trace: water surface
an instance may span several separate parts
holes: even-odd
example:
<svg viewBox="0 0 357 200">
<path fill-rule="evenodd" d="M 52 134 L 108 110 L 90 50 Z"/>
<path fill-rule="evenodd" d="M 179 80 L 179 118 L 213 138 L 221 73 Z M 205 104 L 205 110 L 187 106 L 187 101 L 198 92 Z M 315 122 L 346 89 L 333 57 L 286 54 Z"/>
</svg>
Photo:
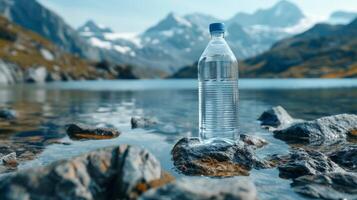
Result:
<svg viewBox="0 0 357 200">
<path fill-rule="evenodd" d="M 184 176 L 173 169 L 170 152 L 176 141 L 185 136 L 197 136 L 198 116 L 198 105 L 197 80 L 135 80 L 129 81 L 120 80 L 116 81 L 85 81 L 61 83 L 53 83 L 45 85 L 26 85 L 0 86 L 0 106 L 10 106 L 18 111 L 20 118 L 17 122 L 8 124 L 0 124 L 0 143 L 13 143 L 25 150 L 35 150 L 34 159 L 20 164 L 19 169 L 41 166 L 60 159 L 69 158 L 97 148 L 121 144 L 130 144 L 146 148 L 159 159 L 163 168 L 178 177 Z M 343 113 L 357 113 L 357 79 L 273 79 L 244 79 L 239 81 L 240 93 L 240 132 L 259 136 L 265 138 L 270 144 L 257 152 L 260 157 L 275 153 L 284 154 L 289 152 L 289 145 L 273 137 L 271 133 L 260 128 L 257 118 L 265 110 L 273 106 L 280 105 L 287 109 L 293 117 L 305 119 L 313 119 L 327 115 Z M 305 199 L 296 194 L 289 188 L 291 181 L 279 178 L 278 169 L 269 169 L 265 170 L 252 170 L 250 177 L 256 185 L 261 199 Z M 92 125 L 118 128 L 123 133 L 118 138 L 106 140 L 73 141 L 66 135 L 64 125 L 73 122 L 81 122 Z M 163 131 L 136 129 L 131 131 L 130 122 L 131 116 L 144 116 L 155 117 L 167 125 Z"/>
</svg>

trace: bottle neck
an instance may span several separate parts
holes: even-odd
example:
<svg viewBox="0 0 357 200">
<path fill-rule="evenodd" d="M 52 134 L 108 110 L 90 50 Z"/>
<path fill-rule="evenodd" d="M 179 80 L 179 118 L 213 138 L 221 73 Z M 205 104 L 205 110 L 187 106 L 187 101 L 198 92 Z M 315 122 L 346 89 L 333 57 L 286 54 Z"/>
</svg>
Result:
<svg viewBox="0 0 357 200">
<path fill-rule="evenodd" d="M 224 38 L 224 32 L 213 32 L 209 33 L 211 34 L 211 39 L 219 39 Z"/>
</svg>

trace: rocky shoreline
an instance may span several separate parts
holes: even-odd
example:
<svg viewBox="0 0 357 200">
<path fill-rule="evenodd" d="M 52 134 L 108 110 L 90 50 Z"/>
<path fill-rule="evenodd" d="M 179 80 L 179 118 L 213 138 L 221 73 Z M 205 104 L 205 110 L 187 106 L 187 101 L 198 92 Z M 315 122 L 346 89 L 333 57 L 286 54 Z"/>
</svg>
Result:
<svg viewBox="0 0 357 200">
<path fill-rule="evenodd" d="M 357 115 L 351 114 L 343 114 L 323 117 L 315 120 L 308 121 L 291 117 L 284 107 L 278 106 L 266 111 L 259 117 L 262 127 L 268 129 L 276 138 L 284 141 L 292 147 L 287 155 L 279 155 L 275 154 L 260 158 L 258 149 L 265 148 L 269 143 L 262 138 L 243 133 L 239 140 L 232 144 L 220 142 L 209 144 L 201 143 L 197 137 L 186 137 L 181 139 L 173 146 L 171 154 L 175 169 L 187 177 L 176 179 L 162 169 L 157 158 L 146 150 L 134 146 L 124 145 L 96 150 L 70 159 L 57 161 L 49 165 L 38 168 L 9 173 L 0 177 L 0 199 L 176 199 L 258 199 L 259 192 L 253 182 L 248 177 L 253 169 L 257 170 L 273 168 L 277 168 L 280 178 L 292 180 L 291 187 L 296 193 L 312 198 L 329 199 L 357 199 L 357 145 L 348 141 L 356 137 L 357 125 Z M 73 140 L 108 139 L 120 136 L 121 131 L 111 128 L 99 128 L 75 123 L 66 125 L 67 134 Z M 165 131 L 165 124 L 154 118 L 136 116 L 131 119 L 132 128 L 152 129 L 160 131 Z M 7 151 L 5 155 L 0 155 L 0 166 L 15 169 L 19 162 L 16 152 Z M 0 109 L 0 121 L 15 121 L 18 117 L 16 111 L 9 109 Z"/>
</svg>

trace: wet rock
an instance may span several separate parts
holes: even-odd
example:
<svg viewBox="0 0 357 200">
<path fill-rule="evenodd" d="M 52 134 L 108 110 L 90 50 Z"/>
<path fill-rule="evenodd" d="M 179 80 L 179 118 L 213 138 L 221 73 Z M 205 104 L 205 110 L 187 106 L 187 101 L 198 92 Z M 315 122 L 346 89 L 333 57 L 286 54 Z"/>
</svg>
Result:
<svg viewBox="0 0 357 200">
<path fill-rule="evenodd" d="M 275 106 L 277 107 L 273 107 L 265 112 L 257 119 L 261 121 L 261 125 L 264 126 L 272 127 L 276 128 L 286 126 L 294 122 L 294 120 L 283 107 L 279 106 Z"/>
<path fill-rule="evenodd" d="M 325 155 L 317 151 L 311 150 L 307 150 L 299 149 L 293 151 L 287 156 L 282 156 L 278 162 L 278 168 L 280 172 L 280 176 L 284 178 L 295 178 L 306 175 L 312 175 L 323 174 L 333 172 L 343 172 L 345 171 Z"/>
<path fill-rule="evenodd" d="M 11 120 L 13 120 L 17 118 L 17 115 L 15 110 L 4 108 L 0 108 L 0 119 Z"/>
<path fill-rule="evenodd" d="M 252 146 L 256 148 L 260 148 L 268 144 L 268 142 L 264 139 L 256 136 L 244 134 L 241 134 L 240 136 L 240 140 L 244 142 L 247 145 Z"/>
<path fill-rule="evenodd" d="M 320 199 L 334 199 L 338 200 L 343 199 L 357 199 L 357 173 L 348 173 L 336 172 L 338 173 L 333 173 L 314 175 L 309 175 L 300 177 L 294 180 L 292 186 L 296 192 L 309 197 Z"/>
<path fill-rule="evenodd" d="M 342 148 L 334 152 L 328 154 L 329 158 L 339 165 L 346 169 L 356 172 L 357 172 L 357 145 L 350 145 L 348 146 L 342 147 Z"/>
<path fill-rule="evenodd" d="M 172 150 L 172 154 L 175 167 L 184 174 L 189 175 L 221 176 L 248 175 L 250 170 L 253 168 L 257 169 L 270 167 L 269 163 L 261 160 L 255 156 L 254 152 L 250 147 L 239 141 L 233 144 L 231 144 L 224 142 L 217 142 L 213 144 L 201 143 L 198 138 L 183 138 L 175 144 Z"/>
<path fill-rule="evenodd" d="M 335 142 L 341 140 L 345 140 L 349 134 L 353 133 L 357 128 L 357 115 L 351 114 L 340 114 L 336 115 L 324 117 L 311 121 L 302 122 L 296 123 L 289 127 L 288 128 L 274 131 L 274 135 L 278 138 L 285 141 L 296 142 L 308 142 L 314 144 L 330 143 Z"/>
<path fill-rule="evenodd" d="M 131 125 L 132 129 L 139 128 L 151 128 L 155 126 L 159 123 L 157 119 L 153 118 L 139 117 L 132 117 L 131 120 Z"/>
<path fill-rule="evenodd" d="M 67 134 L 73 139 L 108 139 L 112 138 L 117 137 L 121 134 L 118 130 L 111 128 L 101 128 L 93 127 L 81 124 L 70 124 L 68 125 L 67 126 Z"/>
<path fill-rule="evenodd" d="M 4 165 L 8 166 L 15 167 L 18 165 L 16 153 L 14 152 L 11 153 L 4 156 L 0 156 L 0 159 Z"/>
<path fill-rule="evenodd" d="M 135 147 L 124 145 L 121 146 L 101 149 L 67 160 L 58 161 L 47 166 L 18 172 L 2 177 L 0 181 L 0 199 L 6 200 L 10 199 L 87 199 L 89 200 L 94 199 L 98 200 L 103 199 L 134 199 L 140 195 L 142 191 L 137 191 L 137 185 L 151 182 L 160 179 L 162 175 L 160 164 L 155 157 L 145 150 Z"/>
<path fill-rule="evenodd" d="M 199 200 L 213 199 L 216 200 L 232 199 L 257 200 L 257 194 L 256 189 L 253 183 L 247 179 L 241 177 L 237 178 L 214 179 L 204 178 L 183 178 L 173 183 L 168 184 L 160 188 L 154 189 L 147 192 L 139 199 L 142 200 L 154 200 L 159 199 L 182 200 L 192 200 L 190 199 Z"/>
</svg>

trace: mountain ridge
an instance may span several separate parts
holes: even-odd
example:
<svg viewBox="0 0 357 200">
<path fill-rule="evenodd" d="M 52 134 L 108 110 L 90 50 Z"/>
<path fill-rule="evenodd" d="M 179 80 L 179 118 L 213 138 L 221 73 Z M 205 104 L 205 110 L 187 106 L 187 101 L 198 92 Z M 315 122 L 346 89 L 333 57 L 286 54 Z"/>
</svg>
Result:
<svg viewBox="0 0 357 200">
<path fill-rule="evenodd" d="M 132 40 L 123 38 L 111 39 L 101 36 L 96 37 L 81 35 L 93 45 L 109 51 L 111 55 L 109 59 L 117 62 L 128 63 L 132 63 L 138 66 L 145 66 L 159 70 L 163 70 L 167 75 L 175 72 L 185 65 L 189 65 L 199 58 L 209 39 L 208 24 L 214 21 L 222 21 L 212 16 L 200 13 L 194 13 L 181 16 L 171 12 L 162 19 Z M 302 20 L 304 16 L 299 8 L 290 2 L 283 0 L 273 7 L 260 10 L 257 14 L 261 13 L 274 15 L 277 9 L 287 9 L 291 10 L 290 14 L 296 12 L 287 20 L 292 22 L 281 24 L 276 24 L 271 27 L 257 23 L 245 26 L 231 19 L 225 20 L 227 27 L 227 31 L 226 38 L 235 54 L 239 58 L 246 58 L 260 53 L 269 48 L 275 42 L 281 39 L 293 35 L 284 28 L 296 25 Z M 284 11 L 278 17 L 285 16 Z"/>
</svg>

